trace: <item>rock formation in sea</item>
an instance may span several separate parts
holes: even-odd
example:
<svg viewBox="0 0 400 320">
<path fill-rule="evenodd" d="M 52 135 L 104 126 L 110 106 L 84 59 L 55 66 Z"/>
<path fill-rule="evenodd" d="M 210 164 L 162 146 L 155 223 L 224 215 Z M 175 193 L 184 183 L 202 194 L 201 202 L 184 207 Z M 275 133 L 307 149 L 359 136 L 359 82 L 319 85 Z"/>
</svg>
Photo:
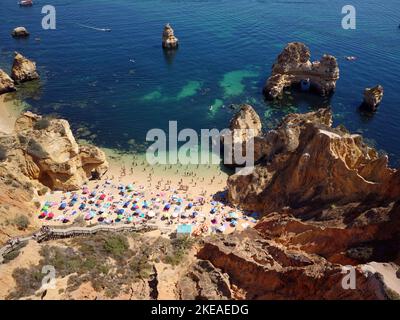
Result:
<svg viewBox="0 0 400 320">
<path fill-rule="evenodd" d="M 15 51 L 15 55 L 11 73 L 11 77 L 16 83 L 20 83 L 37 79 L 39 79 L 39 76 L 36 70 L 36 63 L 26 58 L 19 53 Z"/>
<path fill-rule="evenodd" d="M 259 116 L 251 106 L 247 104 L 244 104 L 239 107 L 239 111 L 234 116 L 231 120 L 229 127 L 230 133 L 229 138 L 225 135 L 222 136 L 222 142 L 225 144 L 224 149 L 226 153 L 225 160 L 229 159 L 229 161 L 225 161 L 225 165 L 230 165 L 236 166 L 237 164 L 233 155 L 234 147 L 241 151 L 242 156 L 246 156 L 246 144 L 252 138 L 254 142 L 254 146 L 255 162 L 259 159 L 262 153 L 261 148 L 263 144 L 259 141 L 262 131 L 262 124 Z"/>
<path fill-rule="evenodd" d="M 0 70 L 0 95 L 4 93 L 11 92 L 16 90 L 14 83 L 14 82 L 7 73 L 5 73 L 1 68 Z"/>
<path fill-rule="evenodd" d="M 266 98 L 273 99 L 280 97 L 282 95 L 284 88 L 306 81 L 310 83 L 311 87 L 322 95 L 328 95 L 334 91 L 336 87 L 336 83 L 339 78 L 339 69 L 337 61 L 335 57 L 330 55 L 324 55 L 320 61 L 310 62 L 311 53 L 309 49 L 304 43 L 294 42 L 288 44 L 280 54 L 277 59 L 272 68 L 272 73 L 265 85 L 263 92 Z"/>
<path fill-rule="evenodd" d="M 15 38 L 21 38 L 28 37 L 30 35 L 26 28 L 21 26 L 22 27 L 17 27 L 12 31 L 11 35 Z"/>
<path fill-rule="evenodd" d="M 372 88 L 366 88 L 364 92 L 364 96 L 363 107 L 369 110 L 370 111 L 375 112 L 383 99 L 384 91 L 383 87 L 380 85 L 378 85 Z"/>
<path fill-rule="evenodd" d="M 36 185 L 43 185 L 53 190 L 64 190 L 66 191 L 79 189 L 82 185 L 95 171 L 98 175 L 104 173 L 108 165 L 104 152 L 92 145 L 79 145 L 76 141 L 70 129 L 69 123 L 65 120 L 59 119 L 47 119 L 29 112 L 26 112 L 17 119 L 15 126 L 15 133 L 11 135 L 4 134 L 0 135 L 0 146 L 6 153 L 6 161 L 2 163 L 7 171 L 7 169 L 23 181 L 27 181 Z"/>
<path fill-rule="evenodd" d="M 162 39 L 162 44 L 163 48 L 168 49 L 173 49 L 178 47 L 178 39 L 175 37 L 173 28 L 171 27 L 169 23 L 164 26 L 164 27 Z"/>
</svg>

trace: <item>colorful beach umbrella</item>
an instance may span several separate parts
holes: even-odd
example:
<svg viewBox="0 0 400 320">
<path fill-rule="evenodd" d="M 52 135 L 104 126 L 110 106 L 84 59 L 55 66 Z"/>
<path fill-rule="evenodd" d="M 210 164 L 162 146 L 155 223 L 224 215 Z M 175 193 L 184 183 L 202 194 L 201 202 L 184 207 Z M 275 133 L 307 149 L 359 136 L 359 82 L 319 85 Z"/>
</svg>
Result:
<svg viewBox="0 0 400 320">
<path fill-rule="evenodd" d="M 59 207 L 59 210 L 64 210 L 66 208 L 67 204 L 66 202 L 62 202 Z"/>
<path fill-rule="evenodd" d="M 235 212 L 230 212 L 229 214 L 229 218 L 232 219 L 238 219 L 238 214 Z"/>
</svg>

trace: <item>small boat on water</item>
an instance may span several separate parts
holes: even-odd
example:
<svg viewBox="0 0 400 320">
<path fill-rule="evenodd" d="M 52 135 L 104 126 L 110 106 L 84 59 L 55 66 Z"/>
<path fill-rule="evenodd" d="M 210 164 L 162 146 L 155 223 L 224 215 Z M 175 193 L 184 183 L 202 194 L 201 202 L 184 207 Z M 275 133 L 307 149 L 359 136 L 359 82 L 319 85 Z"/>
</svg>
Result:
<svg viewBox="0 0 400 320">
<path fill-rule="evenodd" d="M 31 6 L 33 5 L 33 1 L 31 0 L 22 0 L 17 3 L 21 6 Z"/>
</svg>

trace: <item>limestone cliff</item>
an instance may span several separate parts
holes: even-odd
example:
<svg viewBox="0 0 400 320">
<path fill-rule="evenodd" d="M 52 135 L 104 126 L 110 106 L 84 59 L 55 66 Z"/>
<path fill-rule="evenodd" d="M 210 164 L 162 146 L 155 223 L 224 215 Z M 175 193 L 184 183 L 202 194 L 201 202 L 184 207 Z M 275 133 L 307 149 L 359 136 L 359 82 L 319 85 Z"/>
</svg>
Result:
<svg viewBox="0 0 400 320">
<path fill-rule="evenodd" d="M 15 51 L 15 55 L 11 73 L 11 77 L 15 82 L 20 83 L 33 80 L 39 79 L 39 76 L 36 69 L 36 64 L 32 61 L 23 56 L 19 53 Z"/>
<path fill-rule="evenodd" d="M 96 171 L 100 174 L 107 169 L 107 162 L 104 153 L 96 147 L 89 145 L 82 146 L 78 145 L 70 129 L 69 123 L 65 120 L 59 119 L 47 119 L 29 112 L 25 112 L 22 116 L 18 118 L 15 124 L 15 134 L 11 135 L 4 135 L 0 136 L 0 144 L 6 153 L 6 160 L 3 164 L 9 167 L 17 167 L 23 177 L 40 183 L 54 190 L 75 190 L 80 188 L 84 181 L 88 178 Z"/>
<path fill-rule="evenodd" d="M 67 121 L 60 119 L 49 119 L 27 112 L 20 116 L 15 123 L 15 131 L 11 134 L 0 133 L 0 226 L 0 244 L 10 237 L 34 231 L 40 227 L 36 219 L 30 219 L 41 204 L 34 200 L 38 195 L 42 195 L 50 189 L 55 190 L 78 190 L 86 180 L 93 175 L 98 176 L 106 170 L 108 165 L 104 152 L 92 145 L 79 145 L 74 138 Z M 29 220 L 30 225 L 28 230 L 19 230 L 9 222 L 20 215 L 25 215 Z"/>
<path fill-rule="evenodd" d="M 256 209 L 262 216 L 255 228 L 225 236 L 214 236 L 206 239 L 197 256 L 201 260 L 191 266 L 181 282 L 182 289 L 190 297 L 227 299 L 400 299 L 400 175 L 399 171 L 388 167 L 387 156 L 379 156 L 375 150 L 364 143 L 361 136 L 351 134 L 341 127 L 332 129 L 332 112 L 328 109 L 321 109 L 315 112 L 287 115 L 277 128 L 259 136 L 262 146 L 261 161 L 250 175 L 234 174 L 228 180 L 228 198 L 234 204 L 251 211 Z M 344 277 L 348 272 L 348 267 L 354 268 L 355 288 L 351 289 L 343 286 Z M 240 114 L 233 118 L 242 118 Z"/>
<path fill-rule="evenodd" d="M 1 94 L 14 91 L 16 90 L 14 83 L 14 81 L 9 77 L 7 73 L 5 73 L 1 68 L 0 71 L 0 94 Z"/>
<path fill-rule="evenodd" d="M 255 162 L 261 157 L 263 142 L 259 138 L 262 132 L 262 124 L 260 118 L 251 105 L 243 104 L 231 120 L 229 127 L 229 134 L 224 134 L 221 139 L 224 144 L 224 161 L 225 165 L 230 165 L 237 166 L 236 160 L 233 153 L 236 147 L 240 151 L 242 156 L 246 156 L 246 146 L 249 141 L 253 140 Z"/>
<path fill-rule="evenodd" d="M 388 159 L 386 155 L 379 155 L 375 150 L 364 143 L 360 135 L 352 134 L 340 127 L 332 129 L 332 112 L 328 109 L 322 109 L 315 112 L 304 114 L 289 114 L 276 129 L 270 131 L 263 136 L 263 160 L 252 173 L 245 175 L 235 174 L 228 179 L 228 196 L 231 201 L 246 209 L 256 210 L 266 213 L 286 207 L 299 208 L 307 207 L 312 208 L 335 204 L 344 204 L 352 202 L 363 202 L 369 199 L 382 200 L 394 200 L 399 198 L 400 193 L 392 191 L 397 171 L 388 167 Z"/>
</svg>

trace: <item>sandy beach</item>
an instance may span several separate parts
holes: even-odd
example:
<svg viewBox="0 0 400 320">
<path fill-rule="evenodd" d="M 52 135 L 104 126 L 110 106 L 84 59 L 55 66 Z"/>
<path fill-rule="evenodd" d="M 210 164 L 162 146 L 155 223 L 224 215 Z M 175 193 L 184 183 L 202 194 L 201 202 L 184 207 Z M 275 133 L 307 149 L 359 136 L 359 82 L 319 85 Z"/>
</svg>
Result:
<svg viewBox="0 0 400 320">
<path fill-rule="evenodd" d="M 72 192 L 52 191 L 38 198 L 43 205 L 33 217 L 35 224 L 54 226 L 67 226 L 78 222 L 89 226 L 98 223 L 116 224 L 121 223 L 149 224 L 168 233 L 176 232 L 178 225 L 190 225 L 193 233 L 197 235 L 213 232 L 229 233 L 252 226 L 256 223 L 255 216 L 244 216 L 241 211 L 226 205 L 223 197 L 228 174 L 222 171 L 220 164 L 190 165 L 177 164 L 157 165 L 149 165 L 144 153 L 128 153 L 117 150 L 103 148 L 106 154 L 110 165 L 108 171 L 98 180 L 90 181 L 79 190 Z M 1 98 L 0 110 L 2 115 L 0 119 L 0 130 L 7 133 L 12 132 L 16 118 L 24 108 L 24 104 L 4 94 Z"/>
<path fill-rule="evenodd" d="M 115 150 L 105 149 L 110 165 L 109 169 L 100 180 L 89 181 L 82 189 L 75 192 L 67 192 L 55 191 L 41 197 L 42 207 L 38 212 L 37 219 L 41 219 L 43 225 L 56 226 L 69 225 L 77 221 L 89 225 L 100 223 L 112 224 L 123 223 L 148 224 L 161 230 L 168 234 L 176 231 L 178 225 L 191 225 L 194 235 L 209 234 L 213 232 L 230 233 L 236 230 L 242 230 L 248 227 L 252 227 L 256 222 L 255 215 L 247 216 L 237 209 L 225 204 L 222 198 L 215 198 L 215 194 L 222 194 L 226 186 L 227 174 L 222 171 L 219 165 L 149 165 L 144 154 L 131 154 L 121 153 Z"/>
<path fill-rule="evenodd" d="M 13 93 L 7 94 L 0 95 L 0 132 L 10 133 L 13 131 L 14 127 L 15 120 L 25 107 L 25 103 L 15 99 L 14 100 Z"/>
</svg>

